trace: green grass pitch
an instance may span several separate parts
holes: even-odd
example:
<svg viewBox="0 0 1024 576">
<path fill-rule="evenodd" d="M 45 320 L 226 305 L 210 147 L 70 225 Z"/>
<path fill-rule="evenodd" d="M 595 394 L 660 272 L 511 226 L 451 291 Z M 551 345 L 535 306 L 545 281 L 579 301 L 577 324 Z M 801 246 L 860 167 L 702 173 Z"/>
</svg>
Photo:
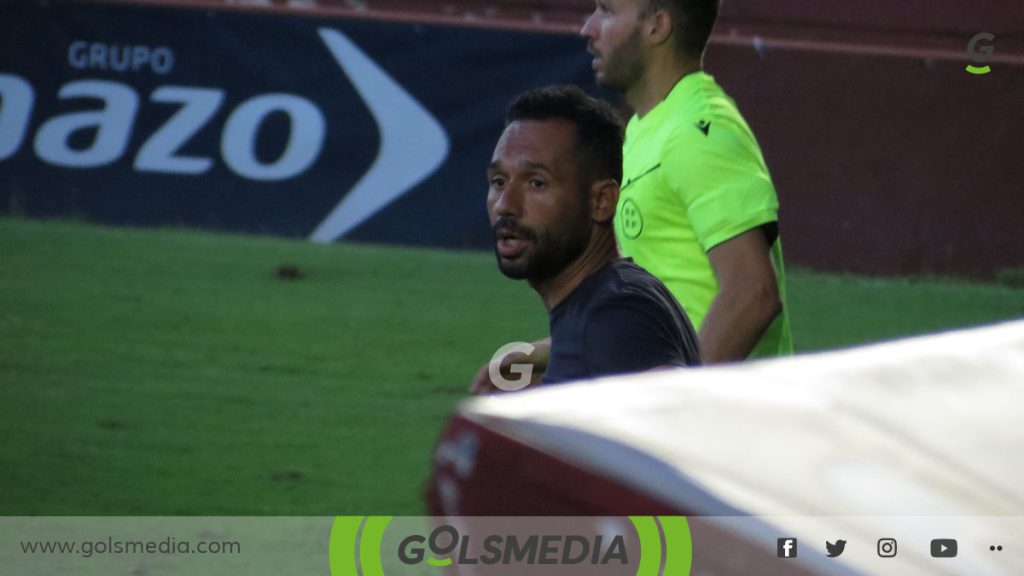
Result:
<svg viewBox="0 0 1024 576">
<path fill-rule="evenodd" d="M 341 244 L 326 246 L 297 241 L 185 231 L 108 228 L 79 223 L 0 220 L 0 515 L 272 515 L 423 514 L 422 493 L 437 435 L 479 366 L 503 343 L 544 336 L 547 320 L 540 301 L 526 284 L 502 278 L 489 254 Z M 804 352 L 1024 316 L 1024 289 L 954 282 L 867 279 L 793 271 L 788 274 L 789 306 L 797 347 Z M 281 266 L 293 266 L 299 278 L 280 278 Z"/>
</svg>

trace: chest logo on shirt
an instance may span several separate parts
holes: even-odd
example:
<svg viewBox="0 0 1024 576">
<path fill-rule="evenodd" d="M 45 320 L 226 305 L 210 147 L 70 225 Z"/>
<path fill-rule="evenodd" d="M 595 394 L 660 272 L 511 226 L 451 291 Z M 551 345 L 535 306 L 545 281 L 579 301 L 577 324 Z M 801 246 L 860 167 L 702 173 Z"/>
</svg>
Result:
<svg viewBox="0 0 1024 576">
<path fill-rule="evenodd" d="M 620 206 L 619 216 L 622 232 L 626 238 L 635 239 L 639 237 L 643 231 L 644 221 L 638 204 L 631 198 L 624 201 Z"/>
<path fill-rule="evenodd" d="M 709 136 L 710 125 L 711 125 L 710 121 L 702 120 L 694 124 L 705 136 Z"/>
</svg>

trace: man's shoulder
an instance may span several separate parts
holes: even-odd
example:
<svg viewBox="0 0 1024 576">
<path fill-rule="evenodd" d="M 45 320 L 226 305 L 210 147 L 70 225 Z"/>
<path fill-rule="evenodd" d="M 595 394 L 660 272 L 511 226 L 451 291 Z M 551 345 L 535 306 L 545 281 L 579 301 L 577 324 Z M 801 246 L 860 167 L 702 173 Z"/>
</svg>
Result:
<svg viewBox="0 0 1024 576">
<path fill-rule="evenodd" d="M 624 258 L 611 263 L 598 272 L 601 276 L 595 289 L 591 304 L 592 308 L 626 304 L 632 302 L 651 302 L 661 306 L 667 304 L 665 297 L 671 294 L 663 283 L 657 278 L 628 258 Z"/>
<path fill-rule="evenodd" d="M 728 142 L 752 136 L 748 125 L 738 112 L 731 112 L 727 106 L 721 105 L 710 105 L 686 115 L 681 114 L 673 118 L 671 128 L 666 140 L 666 145 L 677 145 L 681 142 L 702 147 L 718 145 L 724 141 Z"/>
<path fill-rule="evenodd" d="M 733 105 L 719 104 L 710 104 L 698 113 L 688 117 L 677 116 L 670 131 L 666 133 L 660 149 L 661 156 L 671 158 L 682 168 L 689 170 L 687 162 L 700 167 L 701 172 L 706 171 L 711 162 L 707 158 L 720 159 L 734 165 L 741 162 L 759 162 L 760 150 L 752 130 Z"/>
<path fill-rule="evenodd" d="M 686 90 L 673 91 L 664 102 L 668 109 L 665 115 L 665 122 L 672 134 L 672 140 L 682 139 L 706 142 L 711 130 L 735 134 L 749 131 L 747 124 L 734 101 L 710 75 L 700 72 L 692 81 L 681 87 Z"/>
<path fill-rule="evenodd" d="M 674 118 L 685 117 L 709 113 L 730 115 L 738 112 L 735 102 L 713 78 L 702 71 L 691 76 L 685 77 L 666 97 L 660 106 L 665 107 L 668 112 L 667 116 Z"/>
<path fill-rule="evenodd" d="M 685 312 L 662 281 L 628 259 L 621 259 L 604 268 L 605 281 L 603 288 L 590 303 L 585 332 L 588 339 L 608 339 L 615 342 L 617 354 L 640 357 L 647 355 L 659 356 L 659 361 L 650 364 L 647 368 L 668 364 L 693 365 L 700 363 L 697 336 Z"/>
<path fill-rule="evenodd" d="M 590 315 L 596 309 L 615 301 L 637 298 L 643 289 L 653 283 L 661 282 L 629 259 L 617 259 L 598 269 L 584 279 L 563 303 L 555 308 L 559 316 L 570 314 L 580 314 L 585 317 Z"/>
<path fill-rule="evenodd" d="M 654 278 L 651 274 L 638 265 L 630 258 L 620 258 L 611 262 L 596 272 L 594 273 L 601 275 L 602 282 L 602 286 L 610 289 L 621 288 L 627 288 L 633 285 L 642 284 L 646 282 L 648 278 Z"/>
</svg>

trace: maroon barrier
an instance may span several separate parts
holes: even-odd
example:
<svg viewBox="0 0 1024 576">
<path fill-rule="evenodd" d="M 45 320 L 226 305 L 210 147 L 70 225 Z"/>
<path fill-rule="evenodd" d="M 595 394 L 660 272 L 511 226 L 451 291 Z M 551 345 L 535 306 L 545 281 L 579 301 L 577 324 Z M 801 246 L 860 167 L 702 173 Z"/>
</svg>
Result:
<svg viewBox="0 0 1024 576">
<path fill-rule="evenodd" d="M 550 515 L 573 516 L 606 515 L 687 515 L 693 511 L 683 510 L 575 464 L 544 453 L 531 446 L 456 415 L 442 435 L 433 473 L 426 490 L 426 500 L 429 514 L 439 516 L 469 515 L 474 516 L 539 516 Z"/>
<path fill-rule="evenodd" d="M 547 453 L 529 444 L 504 435 L 495 429 L 456 414 L 442 435 L 436 455 L 433 472 L 426 487 L 425 496 L 428 513 L 437 517 L 460 516 L 482 517 L 507 516 L 627 516 L 646 515 L 689 516 L 693 555 L 693 573 L 718 574 L 758 574 L 764 576 L 809 576 L 818 574 L 851 573 L 840 569 L 833 571 L 820 571 L 811 565 L 781 562 L 765 551 L 765 542 L 743 533 L 695 516 L 696 512 L 661 500 L 654 496 L 590 469 L 585 464 L 571 462 Z M 716 513 L 725 516 L 740 516 L 742 512 L 723 505 Z"/>
</svg>

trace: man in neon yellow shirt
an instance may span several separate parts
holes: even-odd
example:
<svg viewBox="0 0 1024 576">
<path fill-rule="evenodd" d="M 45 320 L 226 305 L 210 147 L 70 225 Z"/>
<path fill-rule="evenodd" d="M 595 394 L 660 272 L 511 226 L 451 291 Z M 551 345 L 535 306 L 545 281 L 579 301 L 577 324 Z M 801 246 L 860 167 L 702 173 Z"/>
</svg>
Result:
<svg viewBox="0 0 1024 576">
<path fill-rule="evenodd" d="M 635 112 L 626 130 L 623 179 L 616 218 L 616 235 L 622 252 L 662 280 L 681 303 L 698 331 L 704 360 L 708 363 L 743 360 L 749 356 L 772 356 L 793 352 L 788 317 L 784 308 L 784 272 L 777 224 L 778 200 L 766 166 L 754 136 L 732 101 L 702 68 L 703 53 L 717 14 L 717 0 L 597 0 L 596 8 L 580 32 L 587 39 L 598 84 L 623 92 Z"/>
</svg>

